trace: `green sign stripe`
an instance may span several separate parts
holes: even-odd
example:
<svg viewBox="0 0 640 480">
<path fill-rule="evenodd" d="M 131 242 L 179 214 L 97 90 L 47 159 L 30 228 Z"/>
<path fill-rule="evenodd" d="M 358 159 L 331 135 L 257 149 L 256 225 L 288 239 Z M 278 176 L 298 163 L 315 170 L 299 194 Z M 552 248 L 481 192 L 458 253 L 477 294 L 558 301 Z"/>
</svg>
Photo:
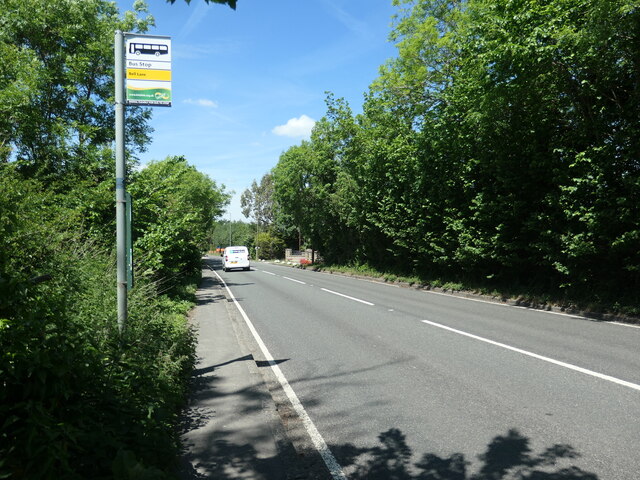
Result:
<svg viewBox="0 0 640 480">
<path fill-rule="evenodd" d="M 164 101 L 171 102 L 171 90 L 166 88 L 135 88 L 127 87 L 127 100 L 143 100 Z"/>
</svg>

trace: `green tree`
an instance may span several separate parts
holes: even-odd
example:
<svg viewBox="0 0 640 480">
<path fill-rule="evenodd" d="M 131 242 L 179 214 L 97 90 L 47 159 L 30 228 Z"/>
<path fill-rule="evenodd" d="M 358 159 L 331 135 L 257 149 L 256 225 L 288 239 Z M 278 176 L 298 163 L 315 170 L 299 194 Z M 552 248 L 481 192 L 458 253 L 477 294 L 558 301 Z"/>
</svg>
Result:
<svg viewBox="0 0 640 480">
<path fill-rule="evenodd" d="M 158 285 L 143 276 L 130 294 L 130 321 L 123 337 L 116 331 L 113 241 L 112 79 L 114 30 L 144 31 L 152 19 L 137 19 L 146 9 L 141 1 L 122 18 L 113 3 L 98 0 L 49 2 L 8 0 L 0 5 L 0 334 L 0 419 L 0 478 L 167 478 L 176 455 L 175 425 L 194 357 L 193 339 L 183 316 L 190 303 L 158 294 Z M 193 271 L 199 264 L 199 247 L 207 241 L 205 233 L 228 199 L 224 189 L 189 167 L 183 159 L 172 159 L 133 175 L 132 190 L 141 192 L 138 258 L 155 279 L 178 272 Z M 129 154 L 145 146 L 149 111 L 129 109 Z M 155 248 L 167 256 L 159 258 L 146 248 Z"/>
<path fill-rule="evenodd" d="M 511 280 L 585 285 L 617 283 L 622 292 L 637 281 L 633 274 L 639 258 L 628 248 L 638 229 L 638 214 L 633 202 L 638 186 L 636 119 L 637 91 L 633 86 L 637 80 L 636 59 L 627 37 L 638 35 L 637 13 L 628 1 L 613 2 L 559 0 L 542 5 L 537 2 L 472 2 L 466 30 L 459 32 L 460 66 L 447 93 L 450 132 L 456 119 L 475 141 L 466 140 L 467 169 L 464 175 L 470 211 L 461 223 L 461 231 L 467 232 L 459 250 L 465 261 Z"/>
<path fill-rule="evenodd" d="M 257 225 L 259 229 L 265 229 L 272 225 L 274 221 L 274 215 L 273 192 L 274 191 L 273 180 L 271 173 L 267 173 L 261 179 L 259 184 L 254 180 L 250 188 L 246 189 L 241 196 L 241 205 L 243 215 L 248 218 L 252 218 Z"/>
<path fill-rule="evenodd" d="M 256 235 L 255 246 L 259 248 L 258 255 L 260 259 L 279 259 L 284 258 L 285 245 L 283 240 L 269 232 L 260 232 Z"/>
<path fill-rule="evenodd" d="M 259 255 L 269 258 L 280 258 L 284 254 L 284 238 L 297 238 L 297 235 L 291 235 L 297 230 L 286 222 L 284 217 L 278 209 L 278 205 L 275 200 L 273 175 L 270 171 L 262 177 L 259 184 L 254 180 L 251 187 L 243 192 L 241 199 L 241 205 L 244 216 L 253 219 L 253 225 L 255 236 L 251 243 L 260 248 Z"/>
<path fill-rule="evenodd" d="M 211 230 L 210 235 L 211 248 L 224 248 L 228 246 L 238 245 L 242 245 L 250 247 L 253 246 L 255 235 L 255 229 L 248 223 L 240 221 L 218 220 L 214 224 Z"/>
<path fill-rule="evenodd" d="M 595 288 L 604 296 L 633 298 L 640 282 L 640 235 L 638 143 L 638 38 L 640 34 L 637 5 L 629 0 L 487 1 L 394 0 L 398 10 L 390 38 L 398 46 L 398 56 L 385 64 L 366 97 L 362 114 L 354 117 L 345 103 L 328 96 L 327 115 L 316 124 L 310 139 L 284 152 L 273 171 L 275 210 L 284 223 L 298 228 L 306 242 L 322 252 L 329 261 L 368 263 L 385 268 L 494 282 L 583 295 Z"/>
<path fill-rule="evenodd" d="M 90 0 L 80 3 L 70 0 L 51 3 L 44 0 L 5 0 L 0 8 L 2 19 L 0 31 L 0 62 L 3 66 L 3 74 L 0 78 L 0 141 L 2 160 L 14 160 L 25 175 L 36 175 L 52 180 L 80 178 L 100 172 L 101 180 L 110 169 L 105 165 L 114 138 L 113 103 L 113 33 L 116 29 L 144 32 L 154 22 L 151 16 L 141 19 L 137 16 L 146 12 L 146 3 L 135 1 L 135 10 L 120 18 L 115 4 L 102 0 Z M 130 108 L 127 115 L 128 147 L 131 152 L 140 151 L 148 141 L 150 109 Z"/>
<path fill-rule="evenodd" d="M 157 162 L 153 162 L 134 175 L 129 189 L 133 199 L 133 221 L 134 255 L 138 260 L 141 271 L 150 273 L 155 277 L 170 281 L 177 275 L 192 274 L 199 271 L 201 253 L 209 248 L 209 234 L 216 218 L 222 214 L 229 200 L 229 195 L 224 188 L 188 164 L 186 158 L 179 156 L 173 156 Z"/>
<path fill-rule="evenodd" d="M 290 225 L 306 237 L 310 233 L 305 219 L 310 208 L 309 190 L 310 186 L 307 181 L 309 168 L 307 159 L 312 153 L 310 142 L 304 141 L 300 145 L 292 146 L 280 155 L 279 161 L 272 171 L 274 184 L 274 199 L 278 207 L 280 221 Z"/>
<path fill-rule="evenodd" d="M 327 96 L 328 113 L 314 127 L 310 141 L 303 141 L 301 145 L 292 147 L 282 154 L 273 172 L 277 212 L 284 223 L 296 227 L 312 248 L 321 250 L 323 257 L 329 261 L 346 261 L 350 259 L 354 250 L 357 246 L 357 233 L 351 220 L 353 205 L 350 204 L 353 184 L 350 175 L 350 163 L 355 156 L 353 152 L 356 127 L 351 111 L 345 101 L 334 99 L 332 95 Z"/>
</svg>

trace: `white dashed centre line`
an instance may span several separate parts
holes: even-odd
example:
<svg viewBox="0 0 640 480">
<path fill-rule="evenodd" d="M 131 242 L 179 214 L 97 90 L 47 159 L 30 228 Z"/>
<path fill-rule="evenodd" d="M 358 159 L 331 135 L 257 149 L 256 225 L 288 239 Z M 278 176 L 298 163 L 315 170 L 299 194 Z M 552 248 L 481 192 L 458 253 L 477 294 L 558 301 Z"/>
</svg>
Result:
<svg viewBox="0 0 640 480">
<path fill-rule="evenodd" d="M 282 278 L 286 279 L 290 281 L 295 282 L 297 283 L 306 285 L 306 282 L 300 281 L 289 277 L 283 276 Z"/>
<path fill-rule="evenodd" d="M 351 300 L 365 304 L 370 306 L 374 306 L 374 304 L 370 302 L 360 299 L 353 297 L 337 292 L 328 289 L 322 288 L 321 289 L 321 290 L 326 292 L 346 298 Z"/>
</svg>

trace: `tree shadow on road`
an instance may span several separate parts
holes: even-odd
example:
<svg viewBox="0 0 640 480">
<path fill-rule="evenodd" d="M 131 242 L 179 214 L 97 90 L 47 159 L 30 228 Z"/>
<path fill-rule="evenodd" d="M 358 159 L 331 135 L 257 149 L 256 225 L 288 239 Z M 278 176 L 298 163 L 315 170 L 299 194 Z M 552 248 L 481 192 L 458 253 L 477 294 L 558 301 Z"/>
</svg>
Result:
<svg viewBox="0 0 640 480">
<path fill-rule="evenodd" d="M 352 445 L 332 446 L 332 450 L 352 480 L 555 480 L 598 480 L 596 475 L 571 465 L 560 466 L 580 456 L 571 446 L 556 444 L 535 455 L 529 447 L 529 439 L 513 428 L 504 435 L 498 435 L 489 444 L 485 452 L 477 457 L 482 465 L 474 472 L 469 472 L 470 463 L 465 458 L 463 454 L 455 453 L 447 457 L 426 453 L 417 463 L 412 463 L 413 451 L 407 444 L 404 434 L 399 429 L 391 429 L 379 435 L 380 446 L 369 448 L 359 448 Z"/>
<path fill-rule="evenodd" d="M 402 431 L 391 429 L 379 435 L 380 446 L 371 447 L 356 447 L 352 445 L 334 445 L 330 447 L 341 463 L 348 479 L 353 480 L 598 480 L 598 476 L 572 465 L 562 466 L 558 465 L 580 456 L 568 445 L 555 445 L 538 454 L 532 453 L 529 447 L 529 440 L 514 429 L 493 439 L 484 453 L 478 456 L 482 465 L 474 472 L 469 471 L 470 462 L 466 460 L 463 454 L 455 453 L 447 457 L 426 453 L 417 463 L 412 461 L 413 451 L 407 444 Z M 221 480 L 240 478 L 272 480 L 332 479 L 319 458 L 314 459 L 312 455 L 296 455 L 292 450 L 271 458 L 259 458 L 251 445 L 235 445 L 222 439 L 212 441 L 211 446 L 217 451 L 217 457 L 210 462 L 201 458 L 199 467 L 205 467 L 207 475 L 192 468 L 182 476 L 183 480 L 195 480 L 210 478 Z M 228 467 L 234 467 L 233 473 L 229 473 Z"/>
<path fill-rule="evenodd" d="M 477 456 L 477 462 L 472 463 L 461 453 L 454 453 L 448 456 L 440 456 L 433 453 L 425 453 L 418 460 L 414 461 L 414 451 L 408 444 L 401 430 L 393 428 L 378 435 L 379 444 L 374 446 L 358 447 L 351 444 L 330 445 L 329 447 L 350 480 L 598 480 L 597 476 L 570 463 L 581 456 L 570 445 L 555 444 L 537 454 L 530 449 L 530 440 L 515 429 L 494 437 L 483 452 Z M 244 478 L 255 480 L 311 480 L 332 479 L 317 452 L 296 450 L 286 439 L 282 439 L 276 455 L 269 457 L 260 456 L 250 441 L 241 444 L 228 441 L 232 431 L 217 431 L 204 441 L 207 447 L 195 455 L 188 452 L 190 445 L 186 445 L 181 480 L 199 480 L 207 478 L 222 480 Z M 185 431 L 201 427 L 214 417 L 193 410 L 190 418 L 185 418 Z M 247 396 L 252 401 L 262 394 L 250 390 L 233 393 Z"/>
</svg>

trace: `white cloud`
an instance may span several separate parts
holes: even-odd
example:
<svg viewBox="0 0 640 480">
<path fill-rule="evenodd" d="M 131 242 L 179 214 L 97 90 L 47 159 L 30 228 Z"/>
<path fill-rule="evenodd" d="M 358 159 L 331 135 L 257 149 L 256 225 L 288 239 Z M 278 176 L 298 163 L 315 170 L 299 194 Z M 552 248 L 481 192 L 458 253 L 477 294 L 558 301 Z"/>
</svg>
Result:
<svg viewBox="0 0 640 480">
<path fill-rule="evenodd" d="M 204 2 L 200 2 L 194 9 L 188 19 L 186 23 L 183 27 L 180 33 L 179 37 L 183 37 L 187 36 L 194 31 L 197 27 L 204 19 L 207 15 L 211 9 Z"/>
<path fill-rule="evenodd" d="M 323 0 L 332 15 L 350 31 L 362 38 L 371 38 L 371 33 L 366 23 L 351 15 L 331 0 Z"/>
<path fill-rule="evenodd" d="M 211 108 L 217 108 L 218 104 L 215 102 L 211 100 L 207 99 L 185 99 L 184 103 L 201 106 Z"/>
<path fill-rule="evenodd" d="M 310 137 L 311 131 L 315 124 L 315 120 L 303 114 L 298 118 L 293 118 L 287 121 L 287 124 L 278 126 L 272 129 L 272 133 L 279 136 L 296 137 Z"/>
</svg>

